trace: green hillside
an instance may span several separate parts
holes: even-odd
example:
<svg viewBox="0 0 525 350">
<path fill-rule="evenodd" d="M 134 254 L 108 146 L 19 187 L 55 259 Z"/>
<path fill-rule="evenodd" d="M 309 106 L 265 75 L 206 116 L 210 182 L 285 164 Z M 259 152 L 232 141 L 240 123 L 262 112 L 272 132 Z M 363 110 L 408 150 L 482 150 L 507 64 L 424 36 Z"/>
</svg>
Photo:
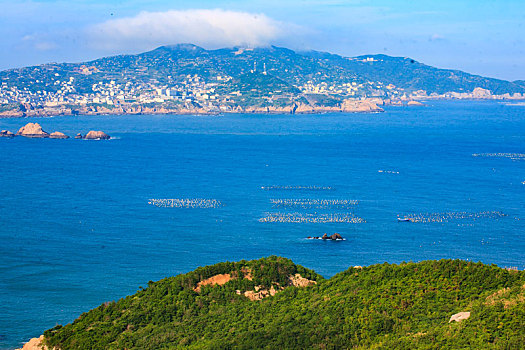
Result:
<svg viewBox="0 0 525 350">
<path fill-rule="evenodd" d="M 188 348 L 201 349 L 256 348 L 279 349 L 303 348 L 322 349 L 365 349 L 384 348 L 407 349 L 520 349 L 525 343 L 525 273 L 521 271 L 508 271 L 498 267 L 456 260 L 427 261 L 418 263 L 382 264 L 361 268 L 351 268 L 326 280 L 312 271 L 294 264 L 288 259 L 273 256 L 259 260 L 222 263 L 198 269 L 192 272 L 150 283 L 135 294 L 115 302 L 106 303 L 82 315 L 71 324 L 54 328 L 45 332 L 45 344 L 62 349 L 167 349 Z M 470 319 L 449 323 L 450 316 L 461 311 L 471 312 Z M 221 285 L 205 284 L 201 281 L 224 283 Z"/>
<path fill-rule="evenodd" d="M 93 61 L 80 63 L 57 63 L 0 71 L 0 81 L 9 86 L 15 86 L 20 89 L 56 91 L 60 86 L 54 83 L 58 80 L 66 81 L 73 77 L 75 93 L 92 93 L 92 84 L 114 80 L 118 84 L 131 83 L 135 86 L 148 83 L 167 85 L 180 83 L 188 76 L 198 76 L 205 81 L 214 82 L 217 76 L 229 76 L 237 79 L 253 70 L 262 72 L 265 66 L 269 74 L 291 86 L 300 86 L 310 81 L 314 84 L 324 83 L 334 85 L 351 82 L 366 85 L 359 88 L 358 95 L 385 96 L 393 90 L 384 88 L 390 83 L 406 92 L 424 90 L 429 93 L 462 92 L 470 92 L 476 87 L 488 89 L 496 94 L 525 92 L 525 87 L 519 82 L 512 82 L 473 75 L 457 70 L 440 69 L 423 64 L 409 58 L 383 55 L 371 55 L 355 57 L 347 57 L 316 51 L 300 52 L 278 47 L 257 48 L 253 49 L 229 48 L 214 50 L 207 50 L 191 44 L 180 44 L 171 46 L 163 46 L 151 51 L 135 55 L 123 55 L 101 58 Z M 91 74 L 84 74 L 80 69 L 84 66 L 97 68 Z M 232 91 L 236 88 L 225 81 L 222 88 Z"/>
</svg>

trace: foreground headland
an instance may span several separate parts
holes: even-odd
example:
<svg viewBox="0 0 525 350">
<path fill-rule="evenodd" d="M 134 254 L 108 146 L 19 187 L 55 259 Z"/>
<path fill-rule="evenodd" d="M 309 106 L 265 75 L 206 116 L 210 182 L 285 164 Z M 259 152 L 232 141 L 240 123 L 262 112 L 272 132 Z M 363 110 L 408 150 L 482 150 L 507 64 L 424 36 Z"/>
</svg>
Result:
<svg viewBox="0 0 525 350">
<path fill-rule="evenodd" d="M 199 268 L 189 273 L 149 283 L 135 294 L 119 300 L 105 303 L 81 316 L 72 323 L 45 331 L 43 337 L 32 339 L 23 349 L 32 350 L 43 344 L 46 349 L 150 349 L 187 347 L 194 348 L 351 348 L 355 349 L 384 348 L 462 348 L 519 349 L 525 342 L 525 272 L 458 260 L 423 261 L 419 263 L 381 264 L 365 267 L 355 266 L 328 279 L 285 258 L 272 256 L 258 260 L 221 263 Z"/>
</svg>

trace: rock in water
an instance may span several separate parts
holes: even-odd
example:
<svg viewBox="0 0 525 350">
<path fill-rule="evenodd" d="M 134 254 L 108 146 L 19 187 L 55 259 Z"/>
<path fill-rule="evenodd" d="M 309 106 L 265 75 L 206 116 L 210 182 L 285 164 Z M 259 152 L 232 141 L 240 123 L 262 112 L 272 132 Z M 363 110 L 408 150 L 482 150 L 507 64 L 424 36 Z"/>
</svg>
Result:
<svg viewBox="0 0 525 350">
<path fill-rule="evenodd" d="M 19 350 L 49 350 L 47 346 L 45 346 L 42 344 L 44 337 L 43 335 L 38 338 L 32 338 L 29 342 L 25 343 L 22 349 L 16 349 Z"/>
<path fill-rule="evenodd" d="M 326 232 L 320 239 L 325 240 L 343 240 L 343 238 L 339 233 L 335 233 L 329 236 Z M 313 237 L 313 239 L 317 239 L 320 237 Z"/>
<path fill-rule="evenodd" d="M 106 140 L 110 139 L 110 136 L 101 131 L 96 131 L 90 130 L 84 137 L 84 139 L 99 140 Z"/>
<path fill-rule="evenodd" d="M 77 133 L 77 136 L 76 134 L 75 139 L 82 139 L 83 137 L 81 133 Z"/>
<path fill-rule="evenodd" d="M 8 137 L 10 138 L 15 136 L 15 134 L 7 130 L 2 130 L 0 133 L 0 137 Z"/>
<path fill-rule="evenodd" d="M 49 137 L 49 133 L 43 131 L 42 127 L 37 123 L 29 123 L 24 126 L 24 127 L 20 128 L 16 135 L 20 135 L 25 137 L 38 138 L 45 138 Z"/>
<path fill-rule="evenodd" d="M 55 139 L 67 139 L 70 137 L 60 132 L 57 131 L 50 134 L 49 137 Z"/>
</svg>

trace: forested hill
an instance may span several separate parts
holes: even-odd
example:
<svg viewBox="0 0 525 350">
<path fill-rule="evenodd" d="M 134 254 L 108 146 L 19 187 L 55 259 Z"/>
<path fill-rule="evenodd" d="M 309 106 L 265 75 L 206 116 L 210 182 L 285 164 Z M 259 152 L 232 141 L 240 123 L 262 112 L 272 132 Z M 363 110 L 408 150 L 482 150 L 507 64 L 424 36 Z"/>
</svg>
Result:
<svg viewBox="0 0 525 350">
<path fill-rule="evenodd" d="M 521 271 L 509 271 L 498 267 L 457 260 L 426 261 L 418 263 L 382 264 L 365 267 L 353 267 L 327 280 L 285 258 L 271 257 L 258 260 L 223 263 L 198 269 L 192 272 L 150 283 L 135 294 L 115 302 L 108 302 L 82 315 L 71 324 L 54 328 L 45 332 L 45 345 L 62 349 L 172 349 L 185 347 L 197 349 L 256 348 L 279 349 L 289 348 L 316 349 L 368 349 L 375 348 L 410 349 L 520 349 L 525 343 L 525 273 Z M 452 315 L 460 312 L 470 312 L 470 317 L 459 322 L 449 322 Z"/>
<path fill-rule="evenodd" d="M 37 66 L 0 71 L 0 80 L 4 88 L 16 88 L 20 90 L 56 92 L 63 87 L 63 83 L 71 81 L 66 92 L 75 95 L 98 93 L 97 86 L 114 81 L 116 85 L 132 87 L 136 90 L 150 85 L 157 88 L 172 87 L 191 83 L 194 77 L 198 77 L 200 82 L 219 85 L 222 95 L 236 90 L 235 82 L 250 72 L 263 72 L 274 77 L 287 86 L 286 90 L 297 88 L 306 93 L 323 93 L 350 96 L 376 96 L 388 98 L 396 95 L 424 90 L 427 94 L 443 94 L 449 92 L 470 93 L 477 87 L 489 90 L 494 94 L 525 93 L 525 86 L 519 82 L 512 82 L 469 74 L 458 70 L 441 69 L 423 64 L 411 58 L 382 55 L 367 55 L 355 57 L 348 57 L 317 51 L 298 52 L 275 46 L 251 49 L 243 48 L 228 48 L 209 50 L 190 44 L 179 44 L 160 47 L 154 50 L 134 55 L 121 55 L 101 58 L 93 61 L 77 63 L 54 63 Z M 263 92 L 282 93 L 282 86 L 275 86 L 270 81 L 257 87 Z"/>
</svg>

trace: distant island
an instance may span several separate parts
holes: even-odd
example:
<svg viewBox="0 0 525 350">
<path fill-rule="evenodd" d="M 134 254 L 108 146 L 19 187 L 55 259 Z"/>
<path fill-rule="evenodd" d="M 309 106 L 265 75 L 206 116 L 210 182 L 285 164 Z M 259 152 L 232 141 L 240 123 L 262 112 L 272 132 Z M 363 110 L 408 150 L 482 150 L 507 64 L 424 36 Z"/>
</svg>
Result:
<svg viewBox="0 0 525 350">
<path fill-rule="evenodd" d="M 525 99 L 525 83 L 522 79 L 512 82 L 473 75 L 461 71 L 434 68 L 405 57 L 393 57 L 385 55 L 372 55 L 348 57 L 318 51 L 298 52 L 280 47 L 252 48 L 227 48 L 209 51 L 190 44 L 163 46 L 151 51 L 135 55 L 121 55 L 80 63 L 51 63 L 38 66 L 0 71 L 0 117 L 112 114 L 206 114 L 229 113 L 292 113 L 349 112 L 380 112 L 383 105 L 418 105 L 420 100 L 439 99 L 485 99 L 516 100 Z"/>
<path fill-rule="evenodd" d="M 25 350 L 39 349 L 42 344 L 47 349 L 232 349 L 368 349 L 375 348 L 398 349 L 520 349 L 525 343 L 525 272 L 458 260 L 425 261 L 420 263 L 380 264 L 367 267 L 355 266 L 328 279 L 285 258 L 274 256 L 257 260 L 221 263 L 199 268 L 192 272 L 150 283 L 135 294 L 116 301 L 107 302 L 81 316 L 66 326 L 58 325 L 24 345 Z"/>
</svg>

